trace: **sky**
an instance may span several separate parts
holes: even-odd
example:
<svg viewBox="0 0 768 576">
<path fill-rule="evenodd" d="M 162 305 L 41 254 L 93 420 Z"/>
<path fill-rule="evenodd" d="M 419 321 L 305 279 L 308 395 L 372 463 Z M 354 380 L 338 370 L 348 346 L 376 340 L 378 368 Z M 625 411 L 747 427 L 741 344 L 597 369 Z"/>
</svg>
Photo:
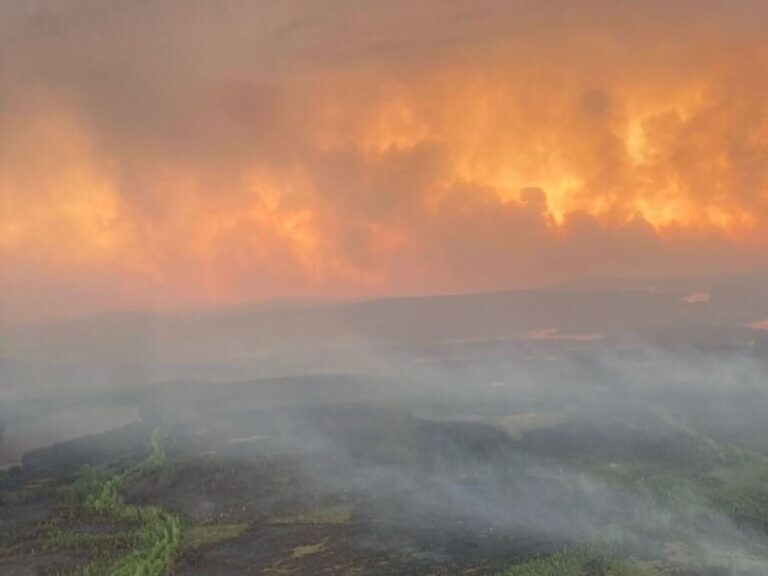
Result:
<svg viewBox="0 0 768 576">
<path fill-rule="evenodd" d="M 546 285 L 578 279 L 709 275 L 767 267 L 768 233 L 768 4 L 759 0 L 596 1 L 432 0 L 178 0 L 126 2 L 72 0 L 28 0 L 0 3 L 0 323 L 56 318 L 108 310 L 225 304 L 275 298 L 357 298 L 470 291 Z"/>
</svg>

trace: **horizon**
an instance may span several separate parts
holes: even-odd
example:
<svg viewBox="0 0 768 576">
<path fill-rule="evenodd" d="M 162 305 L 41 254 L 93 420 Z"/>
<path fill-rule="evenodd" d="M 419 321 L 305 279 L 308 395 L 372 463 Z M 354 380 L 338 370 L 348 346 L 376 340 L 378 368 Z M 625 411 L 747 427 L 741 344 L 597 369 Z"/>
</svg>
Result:
<svg viewBox="0 0 768 576">
<path fill-rule="evenodd" d="M 0 576 L 767 576 L 768 563 L 768 0 L 0 0 Z"/>
<path fill-rule="evenodd" d="M 309 295 L 302 296 L 275 297 L 253 300 L 243 300 L 227 302 L 208 301 L 192 302 L 176 305 L 127 308 L 107 308 L 72 314 L 42 318 L 29 318 L 7 322 L 0 322 L 0 330 L 55 323 L 75 322 L 94 318 L 127 315 L 175 315 L 232 311 L 267 312 L 284 310 L 353 305 L 389 301 L 488 295 L 519 292 L 554 291 L 640 291 L 657 291 L 660 283 L 687 283 L 693 288 L 681 299 L 698 294 L 693 287 L 711 282 L 761 282 L 768 281 L 768 271 L 752 268 L 728 274 L 710 275 L 688 275 L 661 277 L 656 276 L 642 277 L 575 277 L 566 281 L 474 290 L 442 292 L 424 292 L 317 297 Z M 710 303 L 709 298 L 700 302 Z"/>
<path fill-rule="evenodd" d="M 0 8 L 4 105 L 0 110 L 0 192 L 4 208 L 0 223 L 0 315 L 4 321 L 75 315 L 106 309 L 168 307 L 299 297 L 340 298 L 480 291 L 567 282 L 580 277 L 629 277 L 713 275 L 766 267 L 768 196 L 766 137 L 768 91 L 764 32 L 768 17 L 761 2 L 591 2 L 510 3 L 488 0 L 471 9 L 459 3 L 371 3 L 367 7 L 296 0 L 286 3 L 158 2 L 146 10 L 130 4 L 111 6 L 43 0 L 27 5 L 8 3 Z"/>
</svg>

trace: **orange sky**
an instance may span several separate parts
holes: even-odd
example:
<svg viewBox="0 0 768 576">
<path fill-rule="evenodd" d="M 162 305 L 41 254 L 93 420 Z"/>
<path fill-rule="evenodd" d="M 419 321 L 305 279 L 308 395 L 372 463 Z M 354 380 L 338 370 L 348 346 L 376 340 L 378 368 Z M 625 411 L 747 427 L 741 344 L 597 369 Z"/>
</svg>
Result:
<svg viewBox="0 0 768 576">
<path fill-rule="evenodd" d="M 48 0 L 0 5 L 0 315 L 9 321 L 127 308 L 234 302 L 293 296 L 350 297 L 492 289 L 564 281 L 574 278 L 711 274 L 766 265 L 768 201 L 768 5 L 759 1 L 543 2 L 488 0 L 470 3 L 433 0 L 374 2 L 296 0 L 253 2 L 183 1 L 112 3 Z"/>
</svg>

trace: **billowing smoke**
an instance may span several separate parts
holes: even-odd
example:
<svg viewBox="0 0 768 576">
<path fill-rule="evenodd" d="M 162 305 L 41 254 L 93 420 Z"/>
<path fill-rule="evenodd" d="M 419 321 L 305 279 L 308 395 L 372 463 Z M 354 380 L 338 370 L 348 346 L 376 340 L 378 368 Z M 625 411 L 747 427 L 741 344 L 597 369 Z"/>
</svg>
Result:
<svg viewBox="0 0 768 576">
<path fill-rule="evenodd" d="M 314 3 L 176 2 L 113 6 L 52 2 L 2 6 L 0 186 L 4 205 L 0 248 L 7 273 L 2 276 L 3 316 L 12 319 L 68 315 L 85 311 L 239 302 L 272 297 L 349 297 L 497 289 L 595 276 L 614 277 L 709 273 L 758 266 L 763 260 L 767 206 L 765 9 L 760 2 L 621 3 L 512 3 L 490 0 L 470 9 L 457 3 L 329 3 L 321 8 Z"/>
</svg>

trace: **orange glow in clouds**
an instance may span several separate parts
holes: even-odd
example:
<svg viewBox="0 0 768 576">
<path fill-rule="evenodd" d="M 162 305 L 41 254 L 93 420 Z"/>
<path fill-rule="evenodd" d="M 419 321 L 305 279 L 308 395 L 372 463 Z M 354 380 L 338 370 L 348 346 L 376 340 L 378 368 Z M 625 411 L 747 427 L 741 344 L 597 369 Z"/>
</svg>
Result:
<svg viewBox="0 0 768 576">
<path fill-rule="evenodd" d="M 94 42 L 105 47 L 104 61 L 72 42 L 60 48 L 52 35 L 22 43 L 8 77 L 8 104 L 0 109 L 0 253 L 7 267 L 0 281 L 0 306 L 8 318 L 66 314 L 106 308 L 228 302 L 280 296 L 361 296 L 500 288 L 592 276 L 700 274 L 736 266 L 763 266 L 768 222 L 768 66 L 766 41 L 707 26 L 671 33 L 658 22 L 585 18 L 581 27 L 547 13 L 541 34 L 476 35 L 471 42 L 445 48 L 416 23 L 394 29 L 418 38 L 412 56 L 395 50 L 352 51 L 315 62 L 305 50 L 276 73 L 268 66 L 251 68 L 241 55 L 251 52 L 235 44 L 248 35 L 219 38 L 221 54 L 188 50 L 146 59 L 130 33 L 113 45 L 101 35 Z M 181 39 L 214 34 L 204 20 Z M 133 69 L 104 67 L 112 55 L 120 62 L 138 60 Z M 146 45 L 151 47 L 156 29 L 148 27 Z M 84 33 L 73 19 L 72 39 Z M 324 49 L 334 43 L 319 32 Z M 72 59 L 57 56 L 73 49 Z"/>
</svg>

